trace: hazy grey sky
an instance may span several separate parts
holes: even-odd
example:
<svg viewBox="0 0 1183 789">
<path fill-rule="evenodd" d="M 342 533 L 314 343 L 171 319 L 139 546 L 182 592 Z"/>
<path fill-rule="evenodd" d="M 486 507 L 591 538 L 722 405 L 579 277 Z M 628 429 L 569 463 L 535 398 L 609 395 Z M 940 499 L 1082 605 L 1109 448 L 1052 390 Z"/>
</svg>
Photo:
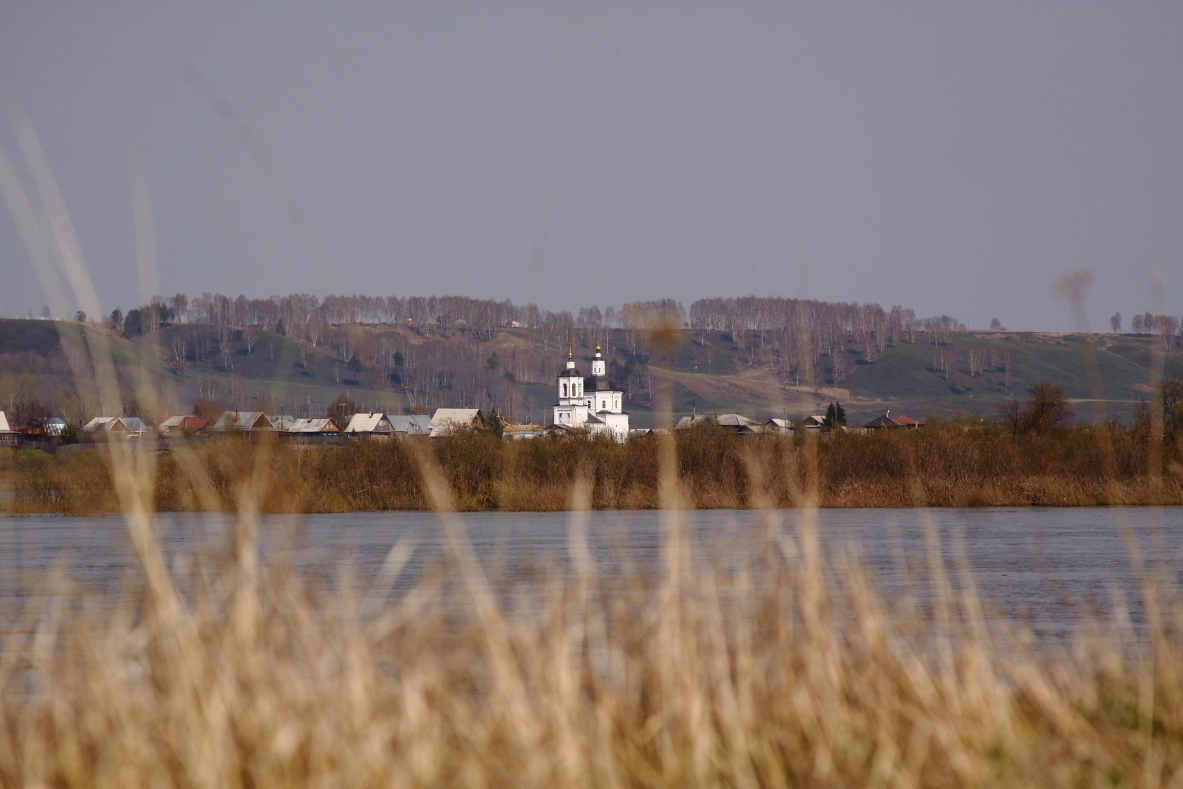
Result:
<svg viewBox="0 0 1183 789">
<path fill-rule="evenodd" d="M 532 300 L 552 309 L 670 296 L 688 303 L 701 296 L 759 294 L 910 305 L 922 314 L 953 313 L 975 328 L 997 316 L 1010 328 L 1067 329 L 1071 313 L 1050 294 L 1057 274 L 1087 266 L 1097 275 L 1088 303 L 1094 328 L 1106 327 L 1109 314 L 1153 308 L 1148 271 L 1163 273 L 1162 308 L 1178 316 L 1183 305 L 1183 3 L 810 3 L 793 6 L 728 3 L 319 4 L 167 3 L 4 3 L 0 11 L 0 102 L 31 119 L 55 169 L 106 309 L 137 303 L 129 161 L 142 160 L 153 195 L 162 292 L 452 294 Z M 268 178 L 233 132 L 184 80 L 176 58 L 187 59 L 253 129 L 306 213 L 336 272 L 323 276 Z M 9 214 L 0 210 L 0 312 L 19 315 L 45 302 Z M 0 141 L 14 160 L 20 154 L 7 116 L 1 116 Z M 544 267 L 531 278 L 529 260 L 544 235 Z"/>
</svg>

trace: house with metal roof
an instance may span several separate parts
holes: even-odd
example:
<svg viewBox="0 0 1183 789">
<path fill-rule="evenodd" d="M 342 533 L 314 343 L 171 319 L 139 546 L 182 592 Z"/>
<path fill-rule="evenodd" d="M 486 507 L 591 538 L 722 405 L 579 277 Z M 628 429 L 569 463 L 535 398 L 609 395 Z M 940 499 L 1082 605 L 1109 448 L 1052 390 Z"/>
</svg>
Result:
<svg viewBox="0 0 1183 789">
<path fill-rule="evenodd" d="M 221 433 L 240 432 L 245 433 L 249 432 L 254 433 L 263 432 L 272 433 L 277 432 L 274 424 L 263 412 L 247 411 L 226 411 L 215 423 L 211 429 L 215 432 Z"/>
<path fill-rule="evenodd" d="M 719 414 L 717 418 L 717 423 L 719 427 L 730 429 L 739 434 L 751 434 L 762 433 L 764 430 L 764 425 L 756 420 L 736 413 Z"/>
<path fill-rule="evenodd" d="M 413 414 L 411 415 L 388 415 L 387 417 L 394 434 L 402 436 L 429 435 L 430 431 L 431 416 L 424 414 Z"/>
<path fill-rule="evenodd" d="M 389 418 L 383 412 L 360 412 L 352 415 L 343 431 L 344 434 L 359 438 L 364 437 L 372 438 L 381 437 L 389 437 L 394 434 L 394 429 Z"/>
<path fill-rule="evenodd" d="M 119 417 L 93 417 L 87 424 L 83 426 L 81 432 L 86 433 L 94 433 L 101 430 L 105 432 L 110 430 Z"/>
<path fill-rule="evenodd" d="M 893 417 L 890 416 L 890 409 L 882 416 L 878 417 L 865 425 L 864 428 L 869 429 L 897 428 L 914 429 L 925 426 L 926 422 L 903 415 Z"/>
<path fill-rule="evenodd" d="M 197 434 L 209 427 L 212 421 L 209 417 L 186 415 L 172 416 L 160 423 L 157 431 L 162 438 L 178 438 L 187 437 Z"/>
<path fill-rule="evenodd" d="M 824 419 L 824 415 L 820 414 L 813 414 L 806 417 L 796 426 L 809 431 L 821 431 L 825 426 Z"/>
<path fill-rule="evenodd" d="M 890 417 L 890 409 L 885 414 L 878 417 L 863 425 L 863 428 L 867 430 L 890 429 L 894 429 L 902 427 L 900 423 Z"/>
<path fill-rule="evenodd" d="M 436 437 L 462 431 L 482 429 L 486 426 L 480 409 L 459 408 L 440 408 L 435 411 L 429 424 L 429 437 Z"/>
<path fill-rule="evenodd" d="M 281 436 L 292 439 L 305 440 L 313 440 L 321 438 L 334 437 L 341 435 L 341 430 L 332 418 L 308 418 L 304 419 L 296 419 L 281 432 Z"/>
<path fill-rule="evenodd" d="M 86 434 L 96 440 L 139 440 L 150 432 L 149 427 L 140 419 L 136 417 L 95 417 L 82 428 L 82 433 Z"/>
<path fill-rule="evenodd" d="M 764 432 L 764 425 L 754 419 L 735 413 L 726 413 L 724 414 L 699 414 L 681 418 L 675 426 L 674 430 L 686 430 L 694 428 L 715 427 L 731 430 L 738 434 L 754 434 Z"/>
<path fill-rule="evenodd" d="M 768 420 L 764 424 L 765 432 L 784 434 L 793 434 L 794 428 L 790 420 L 779 418 L 773 418 Z"/>
</svg>

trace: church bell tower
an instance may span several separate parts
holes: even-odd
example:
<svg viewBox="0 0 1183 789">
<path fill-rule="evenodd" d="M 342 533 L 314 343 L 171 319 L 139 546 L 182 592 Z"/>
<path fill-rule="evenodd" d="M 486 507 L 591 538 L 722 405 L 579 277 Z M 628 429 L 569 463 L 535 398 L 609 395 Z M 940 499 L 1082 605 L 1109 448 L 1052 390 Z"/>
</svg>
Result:
<svg viewBox="0 0 1183 789">
<path fill-rule="evenodd" d="M 592 376 L 599 377 L 606 375 L 606 370 L 605 363 L 601 355 L 601 346 L 597 343 L 595 350 L 595 357 L 592 363 Z"/>
</svg>

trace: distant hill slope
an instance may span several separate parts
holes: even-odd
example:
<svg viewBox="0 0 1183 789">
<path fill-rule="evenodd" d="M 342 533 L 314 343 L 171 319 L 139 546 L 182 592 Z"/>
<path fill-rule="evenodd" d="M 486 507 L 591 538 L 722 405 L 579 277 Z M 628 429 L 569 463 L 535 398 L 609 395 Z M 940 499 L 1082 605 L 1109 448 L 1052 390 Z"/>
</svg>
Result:
<svg viewBox="0 0 1183 789">
<path fill-rule="evenodd" d="M 689 410 L 692 397 L 698 410 L 737 411 L 758 415 L 803 414 L 832 399 L 843 399 L 851 416 L 875 415 L 889 408 L 919 416 L 930 411 L 951 414 L 959 410 L 991 416 L 1012 397 L 1023 398 L 1032 382 L 1049 381 L 1063 386 L 1069 399 L 1084 401 L 1099 396 L 1089 389 L 1085 366 L 1086 343 L 1092 344 L 1109 414 L 1127 415 L 1138 400 L 1146 397 L 1153 358 L 1152 343 L 1163 343 L 1162 337 L 969 331 L 954 333 L 949 345 L 932 345 L 921 333 L 914 344 L 901 342 L 887 347 L 868 364 L 854 348 L 844 350 L 845 378 L 835 383 L 831 365 L 822 360 L 819 386 L 811 389 L 803 379 L 800 388 L 778 381 L 771 368 L 744 365 L 742 352 L 724 335 L 709 336 L 701 346 L 696 335 L 676 352 L 664 376 L 675 383 L 676 409 Z M 1166 374 L 1183 373 L 1183 351 L 1175 344 L 1162 358 Z M 970 375 L 970 350 L 981 360 Z M 713 375 L 706 375 L 708 352 Z M 1080 417 L 1086 416 L 1085 407 L 1077 407 Z M 1003 365 L 1009 357 L 1009 375 Z M 942 369 L 942 355 L 948 370 Z"/>
<path fill-rule="evenodd" d="M 1049 381 L 1063 386 L 1070 399 L 1081 401 L 1098 396 L 1089 390 L 1084 359 L 1091 344 L 1100 373 L 1107 414 L 1128 416 L 1136 402 L 1147 395 L 1154 343 L 1163 343 L 1162 337 L 1001 332 L 954 332 L 948 345 L 933 345 L 925 333 L 874 352 L 867 363 L 865 349 L 847 347 L 841 352 L 838 381 L 832 359 L 821 357 L 816 388 L 778 373 L 776 349 L 748 336 L 741 348 L 728 333 L 686 333 L 671 351 L 655 355 L 636 334 L 617 329 L 600 333 L 612 375 L 632 392 L 626 404 L 635 425 L 653 425 L 655 394 L 668 385 L 676 412 L 738 412 L 761 418 L 803 415 L 833 399 L 842 400 L 853 421 L 864 421 L 888 409 L 916 416 L 960 411 L 991 417 L 1012 396 L 1022 398 L 1033 381 Z M 213 327 L 179 325 L 135 339 L 109 337 L 121 382 L 129 396 L 134 390 L 133 370 L 145 359 L 150 376 L 165 393 L 171 409 L 188 410 L 198 398 L 247 405 L 265 399 L 289 413 L 317 412 L 342 391 L 367 408 L 402 411 L 417 397 L 436 405 L 499 405 L 519 419 L 546 420 L 554 397 L 553 379 L 567 348 L 532 341 L 526 329 L 502 329 L 482 343 L 458 331 L 443 337 L 423 336 L 402 326 L 352 326 L 339 328 L 338 344 L 313 347 L 271 332 L 256 331 L 249 352 L 242 332 L 230 332 L 226 354 L 217 347 Z M 71 322 L 0 319 L 0 374 L 29 373 L 36 376 L 45 399 L 74 387 L 61 348 L 61 332 L 72 338 L 104 331 Z M 428 395 L 408 384 L 411 365 L 431 363 L 438 369 Z M 1183 350 L 1175 346 L 1161 357 L 1166 374 L 1183 373 Z M 593 349 L 577 344 L 576 359 L 586 368 Z M 396 348 L 407 361 L 404 368 L 389 362 Z M 1075 407 L 1081 418 L 1088 415 L 1087 405 Z M 382 366 L 360 359 L 387 359 Z"/>
<path fill-rule="evenodd" d="M 56 349 L 60 342 L 60 336 L 57 322 L 50 320 L 16 319 L 18 320 L 0 319 L 0 354 L 10 354 L 31 352 L 40 355 L 48 355 Z"/>
</svg>

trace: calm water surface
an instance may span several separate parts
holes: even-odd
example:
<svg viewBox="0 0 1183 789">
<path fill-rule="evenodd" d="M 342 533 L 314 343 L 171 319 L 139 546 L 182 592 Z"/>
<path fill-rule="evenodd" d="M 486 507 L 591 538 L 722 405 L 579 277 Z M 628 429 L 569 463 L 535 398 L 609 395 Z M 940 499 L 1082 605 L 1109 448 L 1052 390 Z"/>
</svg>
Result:
<svg viewBox="0 0 1183 789">
<path fill-rule="evenodd" d="M 1124 595 L 1135 624 L 1140 620 L 1137 585 L 1120 527 L 1126 524 L 1145 560 L 1178 584 L 1183 578 L 1183 507 L 1166 508 L 1009 508 L 902 510 L 877 509 L 823 510 L 817 512 L 819 535 L 827 556 L 853 552 L 873 573 L 888 605 L 910 594 L 923 598 L 927 580 L 927 528 L 935 531 L 955 585 L 961 545 L 979 591 L 990 605 L 1038 630 L 1065 631 L 1092 609 L 1108 615 L 1117 589 Z M 416 550 L 394 589 L 411 585 L 443 553 L 443 532 L 434 514 L 400 512 L 265 518 L 258 540 L 264 563 L 293 557 L 298 565 L 331 581 L 348 564 L 358 585 L 368 586 L 396 541 L 413 541 Z M 98 594 L 116 598 L 135 563 L 122 518 L 34 517 L 0 518 L 0 603 L 13 604 L 36 594 L 37 582 L 56 566 Z M 567 559 L 570 519 L 568 513 L 472 513 L 459 516 L 477 555 L 498 578 L 528 566 L 562 570 Z M 630 566 L 643 575 L 659 574 L 661 547 L 669 517 L 653 511 L 587 513 L 587 533 L 602 577 L 612 579 Z M 698 547 L 696 555 L 730 563 L 746 562 L 768 548 L 769 513 L 715 510 L 682 513 L 687 535 Z M 190 515 L 163 515 L 157 525 L 170 562 L 180 555 L 205 552 L 229 545 L 228 521 Z M 772 513 L 790 536 L 796 535 L 798 511 Z"/>
</svg>

